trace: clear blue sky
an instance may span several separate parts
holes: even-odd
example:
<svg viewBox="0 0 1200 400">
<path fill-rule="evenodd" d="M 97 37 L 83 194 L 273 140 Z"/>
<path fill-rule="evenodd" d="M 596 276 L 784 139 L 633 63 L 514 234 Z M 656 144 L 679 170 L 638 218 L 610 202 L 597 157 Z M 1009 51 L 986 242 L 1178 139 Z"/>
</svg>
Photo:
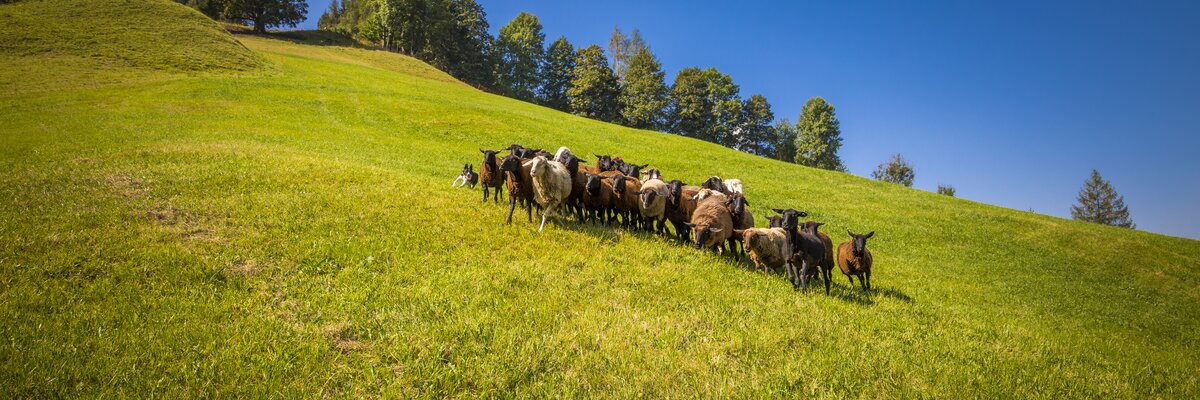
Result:
<svg viewBox="0 0 1200 400">
<path fill-rule="evenodd" d="M 915 166 L 917 188 L 933 191 L 939 183 L 955 185 L 960 198 L 1069 218 L 1069 206 L 1094 167 L 1122 194 L 1139 229 L 1192 238 L 1200 237 L 1200 95 L 1200 1 L 1079 1 L 981 2 L 977 1 L 865 2 L 589 1 L 535 1 L 482 0 L 494 33 L 522 10 L 539 16 L 548 42 L 563 34 L 577 47 L 596 43 L 605 47 L 614 25 L 628 31 L 636 27 L 662 62 L 670 83 L 677 71 L 687 66 L 714 67 L 732 76 L 743 97 L 761 93 L 768 98 L 777 117 L 795 120 L 807 98 L 820 95 L 836 106 L 844 141 L 840 155 L 852 173 L 865 176 L 891 154 L 901 153 Z M 309 0 L 311 19 L 302 26 L 312 27 L 329 0 Z"/>
</svg>

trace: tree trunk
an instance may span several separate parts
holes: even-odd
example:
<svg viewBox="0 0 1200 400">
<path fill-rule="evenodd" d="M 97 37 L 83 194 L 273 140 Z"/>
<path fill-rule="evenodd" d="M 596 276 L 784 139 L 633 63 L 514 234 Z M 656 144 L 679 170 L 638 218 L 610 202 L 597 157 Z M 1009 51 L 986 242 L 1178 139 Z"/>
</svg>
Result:
<svg viewBox="0 0 1200 400">
<path fill-rule="evenodd" d="M 262 19 L 256 19 L 255 21 L 254 19 L 254 24 L 253 31 L 257 33 L 266 33 L 264 24 L 262 23 Z"/>
</svg>

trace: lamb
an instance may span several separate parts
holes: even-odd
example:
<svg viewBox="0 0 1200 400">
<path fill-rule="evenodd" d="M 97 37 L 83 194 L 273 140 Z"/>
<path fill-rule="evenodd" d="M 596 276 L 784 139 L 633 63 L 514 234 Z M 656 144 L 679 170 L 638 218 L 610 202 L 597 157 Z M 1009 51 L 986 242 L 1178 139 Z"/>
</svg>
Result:
<svg viewBox="0 0 1200 400">
<path fill-rule="evenodd" d="M 534 198 L 545 209 L 539 231 L 543 230 L 546 221 L 550 214 L 561 210 L 565 205 L 572 189 L 571 176 L 564 165 L 558 162 L 549 160 L 539 155 L 531 161 L 530 169 Z"/>
<path fill-rule="evenodd" d="M 635 178 L 619 175 L 612 178 L 613 193 L 614 193 L 613 209 L 622 217 L 624 226 L 637 229 L 641 218 L 639 206 L 639 199 L 638 194 L 641 189 L 641 182 Z"/>
<path fill-rule="evenodd" d="M 496 156 L 499 151 L 479 149 L 485 155 L 479 169 L 480 179 L 483 189 L 483 200 L 485 203 L 489 195 L 489 188 L 494 190 L 493 198 L 494 203 L 498 203 L 501 193 L 500 188 L 504 185 L 505 179 L 504 174 L 499 171 L 499 164 Z"/>
<path fill-rule="evenodd" d="M 596 220 L 606 224 L 610 222 L 609 213 L 612 208 L 613 198 L 613 190 L 611 180 L 604 178 L 599 175 L 588 172 L 584 172 L 585 176 L 585 187 L 583 195 L 583 203 L 588 213 L 588 219 L 595 221 Z"/>
<path fill-rule="evenodd" d="M 468 186 L 472 189 L 474 189 L 478 181 L 479 175 L 473 171 L 473 167 L 469 164 L 464 164 L 462 171 L 458 177 L 452 182 L 452 187 L 459 188 L 464 186 Z"/>
<path fill-rule="evenodd" d="M 781 267 L 791 268 L 792 257 L 790 235 L 784 228 L 750 228 L 742 230 L 735 230 L 735 235 L 741 236 L 743 243 L 743 248 L 747 250 L 750 259 L 754 266 L 762 270 L 766 276 L 771 270 Z"/>
<path fill-rule="evenodd" d="M 824 255 L 819 263 L 821 276 L 826 288 L 826 294 L 830 295 L 830 290 L 832 275 L 832 270 L 834 266 L 833 245 L 829 236 L 824 233 L 818 231 L 818 227 L 824 224 L 813 221 L 808 221 L 801 227 L 804 231 L 817 236 L 821 241 L 825 249 Z"/>
<path fill-rule="evenodd" d="M 513 212 L 519 200 L 527 212 L 528 221 L 532 223 L 532 214 L 534 203 L 533 187 L 531 181 L 531 163 L 527 161 L 523 161 L 515 154 L 510 154 L 502 159 L 500 165 L 500 171 L 504 174 L 510 200 L 510 208 L 506 223 L 511 224 Z"/>
<path fill-rule="evenodd" d="M 643 183 L 639 196 L 640 200 L 639 204 L 640 212 L 644 220 L 649 224 L 648 228 L 663 233 L 666 229 L 665 221 L 666 217 L 666 206 L 668 194 L 668 186 L 661 179 L 651 178 Z M 657 227 L 653 226 L 657 222 Z"/>
<path fill-rule="evenodd" d="M 724 253 L 724 243 L 733 235 L 732 220 L 728 208 L 722 198 L 710 197 L 699 201 L 688 225 L 695 233 L 694 245 L 695 249 L 708 248 Z"/>
<path fill-rule="evenodd" d="M 672 180 L 667 184 L 668 188 L 668 192 L 666 212 L 666 217 L 672 224 L 679 239 L 685 242 L 689 241 L 691 230 L 686 223 L 691 222 L 691 217 L 696 209 L 697 202 L 694 198 L 701 188 L 694 186 L 689 186 L 678 180 Z"/>
<path fill-rule="evenodd" d="M 871 267 L 873 262 L 873 258 L 870 251 L 866 247 L 866 240 L 872 237 L 874 233 L 873 231 L 863 235 L 858 235 L 848 231 L 846 232 L 851 236 L 851 240 L 840 244 L 838 250 L 838 263 L 841 270 L 849 279 L 852 286 L 854 282 L 854 276 L 858 277 L 864 290 L 870 290 L 871 284 L 870 285 Z"/>
</svg>

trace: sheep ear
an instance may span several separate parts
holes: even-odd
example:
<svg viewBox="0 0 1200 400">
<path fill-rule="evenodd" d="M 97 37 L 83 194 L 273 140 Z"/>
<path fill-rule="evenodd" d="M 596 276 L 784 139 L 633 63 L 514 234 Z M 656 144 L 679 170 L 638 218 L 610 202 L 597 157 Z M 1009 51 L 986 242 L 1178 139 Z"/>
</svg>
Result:
<svg viewBox="0 0 1200 400">
<path fill-rule="evenodd" d="M 746 205 L 751 205 L 751 203 L 743 197 L 743 203 Z"/>
<path fill-rule="evenodd" d="M 826 223 L 821 223 L 817 222 L 819 223 L 815 223 L 814 227 L 819 227 L 824 225 Z"/>
<path fill-rule="evenodd" d="M 724 228 L 709 228 L 709 231 L 713 233 L 718 233 L 724 230 L 722 229 Z"/>
<path fill-rule="evenodd" d="M 782 214 L 784 213 L 784 210 L 776 208 L 773 208 L 772 210 L 777 213 Z"/>
<path fill-rule="evenodd" d="M 866 235 L 865 236 L 864 238 L 871 238 L 873 236 L 874 232 L 872 231 L 870 232 Z"/>
<path fill-rule="evenodd" d="M 855 237 L 856 235 L 850 231 L 849 230 L 845 231 L 852 237 Z"/>
<path fill-rule="evenodd" d="M 694 227 L 695 225 L 693 223 L 689 222 L 685 222 L 684 224 L 689 227 Z"/>
<path fill-rule="evenodd" d="M 649 164 L 644 164 L 640 166 L 639 169 L 648 167 Z"/>
<path fill-rule="evenodd" d="M 807 217 L 809 214 L 807 212 L 801 211 L 799 213 L 800 218 L 801 217 Z"/>
</svg>

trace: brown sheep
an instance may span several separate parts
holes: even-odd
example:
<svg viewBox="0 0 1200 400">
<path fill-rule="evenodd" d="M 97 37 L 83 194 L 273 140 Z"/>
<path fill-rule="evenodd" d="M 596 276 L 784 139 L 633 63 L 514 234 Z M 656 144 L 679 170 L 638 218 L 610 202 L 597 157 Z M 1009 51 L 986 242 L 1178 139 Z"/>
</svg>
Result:
<svg viewBox="0 0 1200 400">
<path fill-rule="evenodd" d="M 846 232 L 851 236 L 851 240 L 840 244 L 838 250 L 838 263 L 840 268 L 850 281 L 852 287 L 854 283 L 854 276 L 858 277 L 864 290 L 870 290 L 871 286 L 870 282 L 871 270 L 873 259 L 871 252 L 866 247 L 866 240 L 874 235 L 874 231 L 864 235 L 858 235 L 848 231 Z"/>
<path fill-rule="evenodd" d="M 602 176 L 588 172 L 584 172 L 585 189 L 583 196 L 583 203 L 588 214 L 588 219 L 606 224 L 611 222 L 609 215 L 612 209 L 613 203 L 613 190 L 611 180 L 602 177 Z"/>
<path fill-rule="evenodd" d="M 640 181 L 635 178 L 629 177 L 623 175 L 619 175 L 612 178 L 612 182 L 614 197 L 614 210 L 623 218 L 622 222 L 623 226 L 635 229 L 638 227 L 637 221 L 641 221 L 639 205 L 639 193 L 642 185 Z"/>
<path fill-rule="evenodd" d="M 533 188 L 531 176 L 531 162 L 523 161 L 516 155 L 511 154 L 501 159 L 500 169 L 504 174 L 509 195 L 510 201 L 510 208 L 506 223 L 511 224 L 513 214 L 517 202 L 520 201 L 527 212 L 528 219 L 532 224 L 532 212 L 535 205 Z"/>
<path fill-rule="evenodd" d="M 483 200 L 485 203 L 489 195 L 489 189 L 495 190 L 493 196 L 494 203 L 498 203 L 501 196 L 501 188 L 504 184 L 505 180 L 504 174 L 499 171 L 499 163 L 496 156 L 499 151 L 491 150 L 479 150 L 485 155 L 479 169 L 479 179 L 483 189 Z"/>
<path fill-rule="evenodd" d="M 723 198 L 714 196 L 699 201 L 693 214 L 687 226 L 691 227 L 695 235 L 694 244 L 695 249 L 708 248 L 724 253 L 724 245 L 733 233 L 733 224 L 731 216 Z"/>
<path fill-rule="evenodd" d="M 695 211 L 697 203 L 693 197 L 698 193 L 701 188 L 696 186 L 688 186 L 678 180 L 673 180 L 668 183 L 668 194 L 666 210 L 665 209 L 667 219 L 671 222 L 679 239 L 685 242 L 690 241 L 690 230 L 687 225 L 691 220 L 691 216 Z"/>
</svg>

